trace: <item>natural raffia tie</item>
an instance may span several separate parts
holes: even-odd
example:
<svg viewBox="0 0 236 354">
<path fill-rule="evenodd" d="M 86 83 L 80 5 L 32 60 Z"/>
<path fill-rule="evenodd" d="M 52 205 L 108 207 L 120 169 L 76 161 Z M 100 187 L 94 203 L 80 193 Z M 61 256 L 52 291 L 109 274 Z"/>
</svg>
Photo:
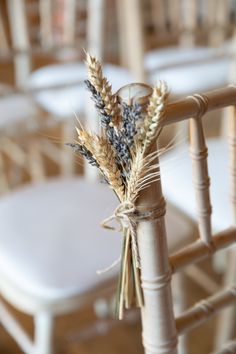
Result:
<svg viewBox="0 0 236 354">
<path fill-rule="evenodd" d="M 135 204 L 129 201 L 125 201 L 119 204 L 112 215 L 104 220 L 101 224 L 101 226 L 107 229 L 115 230 L 115 228 L 108 225 L 111 221 L 116 220 L 120 225 L 119 231 L 122 231 L 124 229 L 128 229 L 130 232 L 132 245 L 132 249 L 134 254 L 135 259 L 136 267 L 140 269 L 141 267 L 140 258 L 137 239 L 137 226 L 139 221 L 147 221 L 156 219 L 164 216 L 166 211 L 165 206 L 165 200 L 163 197 L 158 204 L 151 209 L 145 210 L 136 207 Z"/>
</svg>

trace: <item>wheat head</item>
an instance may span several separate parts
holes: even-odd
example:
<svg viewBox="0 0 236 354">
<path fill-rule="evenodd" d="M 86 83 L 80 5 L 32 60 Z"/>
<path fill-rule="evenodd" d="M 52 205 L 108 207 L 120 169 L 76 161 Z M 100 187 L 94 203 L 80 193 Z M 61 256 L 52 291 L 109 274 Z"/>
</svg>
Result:
<svg viewBox="0 0 236 354">
<path fill-rule="evenodd" d="M 165 112 L 165 108 L 169 95 L 169 91 L 167 85 L 165 81 L 159 81 L 156 87 L 154 87 L 152 95 L 150 98 L 149 104 L 147 109 L 147 113 L 146 117 L 144 121 L 144 125 L 141 131 L 141 140 L 146 149 L 150 146 L 162 129 L 161 124 L 164 118 Z"/>
<path fill-rule="evenodd" d="M 105 105 L 105 109 L 108 115 L 112 116 L 112 122 L 116 127 L 119 123 L 120 119 L 120 109 L 118 104 L 118 100 L 117 96 L 112 94 L 112 88 L 107 79 L 103 76 L 102 67 L 101 63 L 98 60 L 87 53 L 86 56 L 86 62 L 88 67 L 88 71 L 89 79 L 92 84 L 95 88 L 100 94 L 102 98 Z"/>
<path fill-rule="evenodd" d="M 116 161 L 116 157 L 115 153 L 113 149 L 107 140 L 103 137 L 96 136 L 94 140 L 94 149 L 93 153 L 100 166 L 100 168 L 105 177 L 109 182 L 110 186 L 114 189 L 118 196 L 121 201 L 124 199 L 124 186 L 120 171 L 117 166 Z"/>
</svg>

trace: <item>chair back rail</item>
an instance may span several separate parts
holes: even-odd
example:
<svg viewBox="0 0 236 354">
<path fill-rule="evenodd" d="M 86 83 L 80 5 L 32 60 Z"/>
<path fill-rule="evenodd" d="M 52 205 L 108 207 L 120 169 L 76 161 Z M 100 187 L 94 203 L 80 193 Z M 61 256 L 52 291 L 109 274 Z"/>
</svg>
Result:
<svg viewBox="0 0 236 354">
<path fill-rule="evenodd" d="M 1 6 L 0 8 L 0 52 L 2 56 L 7 56 L 7 53 L 8 55 L 10 49 L 9 40 L 7 34 L 6 26 L 4 22 L 4 17 L 3 12 Z"/>
<path fill-rule="evenodd" d="M 22 87 L 25 83 L 25 81 L 29 74 L 31 69 L 31 62 L 29 54 L 27 52 L 30 47 L 30 42 L 28 34 L 28 28 L 26 15 L 26 5 L 24 0 L 8 0 L 7 2 L 9 23 L 13 48 L 20 52 L 13 56 L 15 71 L 15 80 L 17 86 Z"/>
<path fill-rule="evenodd" d="M 39 0 L 39 6 L 40 26 L 40 34 L 42 46 L 49 47 L 53 46 L 53 36 L 52 15 L 52 1 L 50 0 Z"/>
<path fill-rule="evenodd" d="M 233 5 L 230 0 L 208 0 L 204 1 L 194 0 L 173 0 L 175 1 L 167 0 L 168 1 L 161 0 L 157 1 L 150 1 L 150 7 L 152 10 L 152 17 L 154 25 L 153 28 L 156 29 L 156 36 L 162 30 L 175 38 L 178 31 L 178 40 L 181 45 L 194 45 L 198 39 L 197 37 L 200 31 L 204 32 L 206 36 L 208 44 L 213 45 L 217 45 L 221 43 L 227 35 L 232 24 L 230 20 L 230 16 L 233 10 Z M 162 19 L 160 18 L 162 14 Z"/>
<path fill-rule="evenodd" d="M 207 156 L 208 152 L 206 145 L 203 129 L 201 117 L 198 117 L 190 119 L 190 152 L 192 161 L 193 177 L 193 182 L 195 190 L 196 204 L 197 209 L 199 230 L 199 234 L 203 242 L 210 244 L 212 240 L 211 229 L 211 214 L 210 193 L 209 189 L 210 185 L 210 180 L 208 174 Z M 193 96 L 200 105 L 204 103 L 201 96 L 195 95 Z"/>
<path fill-rule="evenodd" d="M 95 1 L 75 0 L 34 0 L 29 2 L 28 0 L 6 0 L 8 9 L 9 23 L 13 47 L 10 55 L 17 58 L 19 63 L 16 67 L 16 83 L 21 87 L 30 72 L 30 65 L 27 66 L 29 72 L 24 71 L 24 75 L 19 73 L 22 69 L 18 58 L 24 56 L 28 58 L 29 63 L 36 58 L 44 56 L 55 57 L 60 60 L 60 53 L 67 55 L 66 50 L 71 49 L 68 53 L 68 60 L 78 58 L 83 59 L 83 47 L 91 51 L 100 59 L 106 54 L 104 51 L 105 26 L 109 25 L 104 17 L 105 10 L 110 3 L 103 0 Z"/>
<path fill-rule="evenodd" d="M 128 62 L 130 67 L 136 75 L 137 79 L 142 79 L 143 74 L 139 75 L 143 66 L 143 61 L 144 51 L 168 45 L 178 44 L 182 46 L 193 46 L 196 44 L 207 45 L 217 47 L 221 45 L 226 38 L 233 36 L 235 27 L 234 14 L 235 10 L 231 0 L 208 0 L 204 1 L 194 0 L 132 0 L 131 3 L 124 0 L 121 0 L 117 5 L 121 7 L 120 12 L 124 15 L 125 25 L 123 20 L 122 26 L 126 26 L 126 33 L 131 35 L 125 37 L 127 43 L 123 45 L 123 52 L 122 57 L 127 56 L 126 62 Z M 132 19 L 126 14 L 139 11 L 139 14 L 135 15 Z M 121 35 L 125 30 L 121 27 L 120 29 Z M 137 56 L 138 51 L 140 51 L 139 55 Z"/>
<path fill-rule="evenodd" d="M 106 23 L 104 14 L 105 12 L 105 0 L 90 1 L 80 0 L 36 0 L 32 1 L 26 0 L 6 0 L 7 10 L 7 21 L 4 21 L 4 25 L 9 23 L 9 29 L 12 46 L 11 50 L 8 52 L 9 58 L 13 58 L 15 71 L 16 87 L 11 93 L 18 94 L 22 92 L 30 96 L 40 90 L 63 89 L 65 85 L 46 85 L 39 89 L 31 90 L 24 87 L 32 68 L 44 61 L 48 57 L 51 63 L 51 58 L 56 56 L 56 61 L 63 59 L 64 54 L 70 56 L 73 50 L 72 57 L 66 59 L 75 59 L 74 53 L 82 59 L 84 55 L 83 48 L 85 48 L 94 55 L 101 61 L 104 54 L 104 26 Z M 61 174 L 65 175 L 69 175 L 73 174 L 76 167 L 74 157 L 72 152 L 64 143 L 73 140 L 74 130 L 74 119 L 71 119 L 71 125 L 67 120 L 63 126 L 61 139 L 63 143 L 57 146 L 52 143 L 47 147 L 53 150 L 46 153 L 45 144 L 40 142 L 41 138 L 40 134 L 36 137 L 37 143 L 33 141 L 27 156 L 30 161 L 27 166 L 30 177 L 37 180 L 45 177 L 45 169 L 43 165 L 43 161 L 45 157 L 51 159 L 54 163 L 59 164 Z M 86 120 L 90 128 L 94 130 L 98 130 L 97 121 L 94 117 L 94 110 L 91 110 L 91 101 L 85 107 L 85 112 Z M 90 178 L 95 178 L 94 171 L 86 165 L 84 169 L 86 175 Z M 39 112 L 39 121 L 44 129 L 44 124 L 42 118 L 43 112 Z M 47 122 L 51 122 L 54 118 L 47 115 Z M 11 147 L 16 144 L 16 140 L 12 139 Z M 82 83 L 81 80 L 71 85 L 77 85 Z M 55 157 L 56 149 L 60 158 Z M 0 36 L 2 34 L 0 21 Z M 6 148 L 3 153 L 7 155 Z M 37 128 L 42 129 L 37 124 Z M 0 11 L 0 20 L 2 16 Z M 63 54 L 61 58 L 59 54 Z"/>
<path fill-rule="evenodd" d="M 15 72 L 17 85 L 22 87 L 30 72 L 30 65 L 32 57 L 47 54 L 52 55 L 64 47 L 70 46 L 74 47 L 77 45 L 76 38 L 76 30 L 77 2 L 73 0 L 66 1 L 62 0 L 40 0 L 32 6 L 27 0 L 7 0 L 10 29 L 14 50 L 12 54 L 16 61 Z M 32 9 L 35 16 L 30 16 L 32 13 Z M 25 58 L 23 63 L 21 57 Z M 26 67 L 26 61 L 28 61 L 28 65 Z M 23 71 L 23 74 L 19 74 Z"/>
<path fill-rule="evenodd" d="M 177 353 L 177 336 L 199 325 L 216 313 L 236 301 L 236 284 L 227 284 L 227 288 L 220 291 L 190 308 L 175 319 L 174 317 L 170 289 L 171 274 L 189 265 L 211 256 L 220 249 L 227 247 L 236 242 L 236 228 L 232 227 L 212 236 L 211 227 L 211 204 L 209 190 L 209 178 L 207 168 L 207 152 L 201 117 L 208 111 L 236 105 L 236 86 L 231 86 L 226 88 L 188 97 L 167 106 L 165 119 L 163 119 L 163 126 L 181 121 L 186 119 L 190 121 L 190 132 L 191 136 L 190 143 L 192 156 L 194 152 L 193 167 L 193 174 L 198 212 L 200 213 L 198 220 L 200 236 L 197 241 L 181 249 L 175 254 L 169 257 L 166 245 L 166 236 L 164 215 L 165 209 L 161 188 L 161 181 L 157 181 L 147 190 L 142 191 L 138 203 L 138 208 L 153 207 L 159 205 L 158 214 L 158 220 L 152 220 L 144 222 L 140 221 L 138 229 L 138 240 L 141 259 L 141 278 L 145 305 L 142 310 L 143 342 L 146 354 L 154 353 L 159 354 L 164 352 Z M 235 138 L 235 132 L 231 127 L 231 133 Z M 234 162 L 234 151 L 231 159 Z"/>
<path fill-rule="evenodd" d="M 76 34 L 77 0 L 48 0 L 50 1 L 43 0 L 39 0 L 39 8 L 41 36 L 41 44 L 46 47 L 65 45 L 73 46 L 75 43 Z"/>
<path fill-rule="evenodd" d="M 233 340 L 228 342 L 221 348 L 222 349 L 217 350 L 210 354 L 221 354 L 232 353 L 236 352 L 236 339 Z"/>
<path fill-rule="evenodd" d="M 230 190 L 228 191 L 231 204 L 232 220 L 232 225 L 236 226 L 236 110 L 233 105 L 230 109 L 228 119 L 229 119 L 228 126 L 228 135 L 229 157 L 229 178 Z M 232 311 L 232 309 L 226 309 L 221 315 L 217 324 L 218 329 L 215 344 L 216 349 L 220 348 L 226 341 L 230 339 L 234 336 L 235 324 L 235 311 Z M 235 249 L 233 249 L 228 251 L 227 258 L 227 266 L 226 273 L 224 279 L 224 285 L 227 286 L 235 283 L 236 275 L 236 256 Z"/>
</svg>

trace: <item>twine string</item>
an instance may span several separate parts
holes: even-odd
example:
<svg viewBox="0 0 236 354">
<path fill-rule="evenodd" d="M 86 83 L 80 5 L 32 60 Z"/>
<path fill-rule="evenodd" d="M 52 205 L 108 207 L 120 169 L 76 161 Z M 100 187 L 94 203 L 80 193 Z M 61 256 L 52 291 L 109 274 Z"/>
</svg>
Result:
<svg viewBox="0 0 236 354">
<path fill-rule="evenodd" d="M 134 257 L 136 267 L 140 269 L 141 265 L 137 237 L 137 225 L 138 221 L 147 221 L 156 219 L 164 216 L 166 211 L 165 206 L 165 200 L 163 197 L 156 206 L 151 209 L 145 210 L 138 210 L 133 203 L 129 201 L 125 201 L 119 204 L 112 215 L 104 220 L 101 224 L 102 227 L 107 229 L 121 232 L 125 229 L 129 230 L 131 238 L 131 245 Z M 121 258 L 119 257 L 118 261 L 113 262 L 113 264 L 105 269 L 98 272 L 100 274 L 105 272 L 113 268 L 119 262 Z M 118 230 L 114 227 L 109 224 L 114 220 L 116 220 L 120 226 Z"/>
</svg>

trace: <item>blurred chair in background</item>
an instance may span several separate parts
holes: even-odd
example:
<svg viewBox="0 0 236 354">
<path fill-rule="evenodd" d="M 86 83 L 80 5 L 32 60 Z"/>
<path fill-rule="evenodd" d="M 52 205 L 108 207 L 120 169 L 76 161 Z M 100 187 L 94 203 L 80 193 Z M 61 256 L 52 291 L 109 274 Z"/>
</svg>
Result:
<svg viewBox="0 0 236 354">
<path fill-rule="evenodd" d="M 93 1 L 75 0 L 71 1 L 59 0 L 47 1 L 7 0 L 7 6 L 10 31 L 13 49 L 13 55 L 17 87 L 27 91 L 40 108 L 55 118 L 57 123 L 63 123 L 63 143 L 71 137 L 75 122 L 75 114 L 83 118 L 86 109 L 85 100 L 86 96 L 83 83 L 86 78 L 86 68 L 83 62 L 83 47 L 102 61 L 104 53 L 106 26 L 106 0 Z M 132 77 L 127 69 L 112 64 L 104 65 L 104 73 L 110 77 L 114 88 L 117 89 L 128 81 L 132 81 Z M 61 167 L 64 174 L 71 173 L 73 159 L 68 149 L 62 149 L 61 160 Z M 86 113 L 86 123 L 94 127 L 94 112 L 89 109 Z M 47 143 L 47 148 L 43 147 L 44 153 L 52 156 L 55 148 L 49 149 L 51 144 Z M 47 65 L 42 65 L 46 58 L 55 64 Z M 36 70 L 32 69 L 41 61 L 42 67 Z"/>
<path fill-rule="evenodd" d="M 132 0 L 128 2 L 120 1 L 120 13 L 124 14 L 127 35 L 124 39 L 123 47 L 128 52 L 129 64 L 140 79 L 146 78 L 150 82 L 154 82 L 158 79 L 166 80 L 170 86 L 173 96 L 178 97 L 200 91 L 202 92 L 235 82 L 235 30 L 236 2 L 231 0 L 207 1 L 195 0 L 182 0 L 164 1 L 160 0 L 148 1 Z M 225 140 L 220 137 L 208 140 L 210 173 L 214 178 L 211 186 L 212 200 L 214 205 L 212 221 L 213 232 L 217 232 L 229 223 L 230 212 L 227 207 L 225 191 L 229 190 L 227 178 L 223 171 L 227 163 L 227 146 Z M 177 151 L 173 150 L 164 157 L 163 161 L 174 160 L 179 156 L 179 163 L 174 163 L 170 173 L 164 173 L 163 184 L 165 194 L 168 200 L 178 207 L 192 219 L 196 219 L 196 211 L 192 202 L 194 198 L 190 178 L 183 179 L 183 175 L 190 176 L 191 168 L 186 152 L 186 148 L 182 145 Z M 235 332 L 235 312 L 229 309 L 221 317 L 219 323 L 220 330 L 216 338 L 218 347 Z M 146 51 L 147 27 L 160 38 L 160 42 L 168 43 L 167 36 L 170 43 L 177 42 L 181 45 Z M 228 254 L 227 261 L 227 271 L 225 279 L 225 285 L 235 282 L 236 256 L 232 249 Z M 228 108 L 220 128 L 216 129 L 217 117 L 214 112 L 214 120 L 210 120 L 208 130 L 213 135 L 220 131 L 222 136 L 226 131 L 227 120 L 232 120 L 232 111 Z M 204 95 L 199 99 L 198 95 L 194 96 L 197 104 L 208 105 Z M 184 121 L 179 130 L 186 132 L 187 125 Z M 201 159 L 207 154 L 207 148 L 203 147 Z M 222 259 L 217 258 L 217 265 Z M 132 19 L 128 14 L 132 13 Z"/>
<path fill-rule="evenodd" d="M 69 177 L 73 172 L 73 160 L 50 141 L 37 135 L 41 126 L 55 124 L 62 121 L 64 129 L 64 138 L 72 140 L 73 112 L 79 113 L 86 111 L 86 121 L 92 129 L 97 129 L 97 121 L 90 109 L 91 104 L 86 108 L 83 83 L 86 76 L 85 65 L 77 60 L 78 51 L 81 60 L 81 45 L 100 59 L 105 48 L 103 27 L 106 22 L 104 16 L 104 1 L 64 1 L 47 1 L 7 0 L 10 34 L 13 50 L 9 46 L 8 53 L 14 60 L 17 92 L 25 92 L 26 108 L 33 107 L 38 115 L 38 106 L 48 113 L 47 119 L 41 114 L 36 122 L 32 121 L 33 113 L 21 115 L 29 118 L 29 125 L 33 138 L 29 140 L 23 126 L 19 127 L 14 122 L 14 113 L 22 112 L 22 108 L 11 109 L 18 101 L 12 96 L 7 96 L 2 99 L 12 99 L 12 103 L 7 105 L 13 117 L 6 120 L 8 124 L 12 123 L 11 134 L 18 133 L 20 144 L 1 134 L 5 154 L 8 153 L 12 164 L 16 163 L 27 171 L 30 177 L 35 183 L 5 197 L 0 200 L 0 231 L 0 255 L 2 259 L 0 272 L 1 276 L 0 289 L 3 296 L 16 307 L 34 316 L 35 322 L 35 343 L 32 343 L 1 303 L 1 315 L 3 324 L 26 352 L 52 353 L 53 343 L 53 320 L 57 314 L 72 310 L 82 305 L 88 291 L 101 284 L 110 274 L 99 280 L 95 273 L 97 269 L 108 264 L 120 254 L 120 239 L 99 229 L 99 223 L 112 209 L 113 200 L 111 190 L 88 178 Z M 194 225 L 177 210 L 168 206 L 169 244 L 171 253 L 192 239 Z M 109 64 L 104 71 L 116 89 L 133 78 L 127 70 Z M 86 34 L 86 42 L 77 42 L 76 13 L 75 9 L 87 13 L 86 31 L 82 25 L 82 29 Z M 43 155 L 60 166 L 61 177 L 47 182 Z M 31 72 L 31 67 L 37 64 L 35 58 L 40 57 L 44 61 L 44 56 L 55 57 L 56 62 L 66 62 L 46 66 Z M 7 180 L 4 175 L 6 167 L 1 168 L 1 180 Z M 5 117 L 8 110 L 4 107 L 1 119 Z M 218 286 L 213 283 L 205 288 L 214 288 Z M 88 169 L 87 177 L 93 178 Z M 83 19 L 85 15 L 78 15 Z M 36 20 L 29 16 L 35 16 Z"/>
<path fill-rule="evenodd" d="M 7 130 L 2 129 L 1 138 L 5 153 L 10 151 L 11 165 L 17 164 L 25 169 L 33 183 L 0 199 L 0 253 L 1 261 L 0 272 L 1 276 L 0 289 L 2 296 L 15 307 L 33 316 L 35 324 L 35 339 L 33 343 L 1 301 L 0 310 L 1 322 L 25 352 L 47 354 L 53 351 L 53 322 L 56 315 L 78 308 L 89 299 L 88 293 L 98 286 L 102 287 L 91 300 L 108 289 L 103 282 L 115 273 L 106 273 L 104 277 L 98 278 L 96 274 L 97 269 L 109 264 L 120 255 L 120 238 L 100 229 L 99 223 L 114 207 L 114 199 L 110 190 L 96 181 L 89 179 L 65 176 L 73 172 L 68 166 L 68 157 L 66 158 L 67 168 L 61 168 L 62 177 L 48 181 L 42 154 L 54 162 L 61 164 L 61 152 L 51 142 L 37 134 L 41 131 L 44 117 L 40 116 L 36 123 L 32 119 L 33 113 L 22 115 L 29 118 L 30 131 L 23 124 L 19 127 L 14 121 L 14 113 L 22 112 L 22 108 L 16 107 L 12 110 L 13 120 L 7 118 L 7 124 L 11 125 L 11 136 Z M 44 67 L 31 74 L 31 59 L 38 55 L 55 54 L 57 60 L 67 60 L 77 52 L 77 41 L 74 48 L 76 16 L 75 7 L 80 1 L 57 1 L 58 6 L 64 6 L 64 9 L 51 7 L 54 2 L 48 1 L 30 2 L 22 0 L 7 0 L 7 6 L 13 49 L 7 53 L 13 57 L 16 73 L 16 92 L 26 92 L 24 98 L 30 101 L 26 108 L 33 104 L 33 98 L 48 114 L 45 125 L 55 124 L 56 117 L 66 118 L 65 128 L 72 123 L 67 121 L 84 106 L 85 97 L 82 82 L 86 76 L 85 65 L 79 62 L 53 65 Z M 104 22 L 104 1 L 92 1 L 83 2 L 87 10 L 87 41 L 85 46 L 91 53 L 101 57 L 103 40 L 102 29 Z M 191 222 L 169 206 L 168 216 L 171 227 L 170 234 L 175 235 L 170 240 L 170 250 L 175 250 L 182 244 L 186 243 L 193 230 Z M 117 88 L 128 81 L 130 77 L 125 69 L 118 68 L 109 64 L 105 69 L 105 73 Z M 36 9 L 40 10 L 40 30 L 30 26 L 30 21 L 26 16 Z M 0 114 L 3 122 L 8 109 L 12 109 L 19 95 L 2 97 L 13 101 Z M 93 115 L 85 117 L 91 128 L 97 129 L 97 122 Z M 6 165 L 1 170 L 1 179 L 5 179 Z M 57 34 L 53 33 L 55 21 L 57 30 L 59 25 L 60 30 Z M 66 37 L 61 30 L 61 22 L 62 18 L 64 26 Z M 72 130 L 68 129 L 67 134 L 72 140 Z M 36 39 L 40 40 L 41 46 L 35 45 Z M 37 36 L 32 40 L 32 33 Z M 15 134 L 19 139 L 13 140 Z M 29 140 L 28 133 L 32 136 Z"/>
<path fill-rule="evenodd" d="M 154 83 L 159 79 L 165 80 L 169 83 L 172 93 L 178 96 L 220 87 L 227 84 L 232 48 L 230 39 L 234 33 L 236 8 L 234 2 L 230 0 L 222 0 L 216 1 L 208 0 L 204 1 L 198 0 L 156 0 L 152 1 L 132 0 L 128 2 L 124 0 L 119 2 L 119 14 L 123 16 L 123 31 L 128 34 L 122 37 L 124 42 L 122 47 L 128 57 L 126 61 L 139 79 L 145 78 L 149 82 Z M 158 49 L 153 49 L 154 44 L 159 45 Z M 151 43 L 155 37 L 155 44 Z"/>
</svg>

